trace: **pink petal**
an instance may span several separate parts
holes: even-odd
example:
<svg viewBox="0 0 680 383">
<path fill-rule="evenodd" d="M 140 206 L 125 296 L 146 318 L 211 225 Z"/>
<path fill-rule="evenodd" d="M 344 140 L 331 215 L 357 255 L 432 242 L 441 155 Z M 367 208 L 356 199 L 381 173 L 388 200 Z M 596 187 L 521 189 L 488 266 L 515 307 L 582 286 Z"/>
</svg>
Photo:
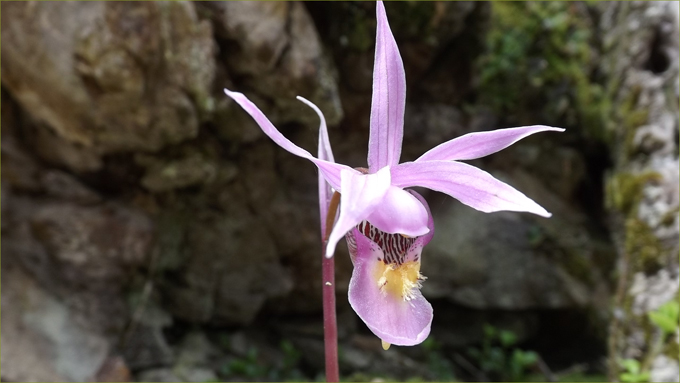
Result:
<svg viewBox="0 0 680 383">
<path fill-rule="evenodd" d="M 318 151 L 318 159 L 334 162 L 333 155 L 328 136 L 327 127 L 324 115 L 318 107 L 306 99 L 298 95 L 297 99 L 301 101 L 313 109 L 317 114 L 320 120 Z M 325 179 L 320 171 L 319 173 L 318 182 L 321 234 L 323 240 L 325 239 L 326 229 L 326 218 L 330 202 L 333 192 L 330 186 Z"/>
<path fill-rule="evenodd" d="M 405 75 L 402 61 L 398 48 L 388 24 L 383 3 L 378 0 L 376 9 L 377 18 L 376 45 L 373 76 L 373 88 L 371 112 L 368 158 L 369 172 L 374 173 L 384 167 L 398 164 L 400 156 L 403 133 L 403 125 L 405 105 L 406 89 Z"/>
<path fill-rule="evenodd" d="M 332 257 L 337 243 L 347 232 L 369 216 L 382 201 L 390 185 L 390 173 L 389 168 L 385 168 L 374 174 L 361 174 L 353 170 L 343 170 L 341 173 L 341 188 L 340 213 L 336 223 L 329 237 L 326 249 L 326 257 Z"/>
<path fill-rule="evenodd" d="M 344 165 L 316 158 L 308 152 L 294 144 L 282 135 L 256 106 L 241 93 L 229 91 L 228 89 L 224 89 L 225 93 L 240 105 L 258 124 L 265 134 L 281 147 L 293 154 L 307 159 L 313 162 L 335 190 L 340 190 L 340 173 L 344 170 L 348 170 L 357 173 L 358 172 Z"/>
<path fill-rule="evenodd" d="M 399 233 L 411 237 L 421 236 L 429 232 L 428 225 L 428 211 L 419 200 L 410 193 L 398 187 L 391 186 L 387 191 L 380 205 L 368 216 L 367 220 L 373 225 L 380 230 L 387 233 Z"/>
<path fill-rule="evenodd" d="M 310 101 L 300 96 L 295 97 L 300 101 L 304 103 L 314 110 L 318 116 L 320 120 L 319 135 L 319 144 L 318 148 L 319 152 L 317 158 L 330 162 L 334 162 L 334 158 L 329 140 L 327 126 L 324 115 L 318 107 Z"/>
<path fill-rule="evenodd" d="M 468 160 L 483 157 L 506 148 L 521 139 L 538 132 L 547 131 L 556 131 L 561 132 L 565 129 L 539 125 L 531 126 L 502 129 L 490 131 L 469 133 L 438 145 L 424 154 L 416 160 L 417 162 L 439 160 Z"/>
<path fill-rule="evenodd" d="M 407 192 L 413 195 L 424 207 L 426 211 L 428 217 L 427 226 L 430 231 L 426 234 L 418 237 L 409 249 L 406 259 L 411 261 L 416 255 L 420 256 L 423 247 L 427 245 L 433 237 L 434 233 L 434 224 L 432 215 L 429 206 L 427 202 L 420 194 L 413 190 L 408 190 Z"/>
<path fill-rule="evenodd" d="M 463 163 L 451 161 L 425 161 L 404 163 L 392 168 L 392 182 L 394 186 L 405 187 L 420 186 L 445 193 L 457 199 L 463 203 L 482 212 L 509 211 L 521 211 L 533 213 L 545 217 L 552 216 L 546 210 L 517 190 L 492 176 L 488 173 L 477 168 Z"/>
<path fill-rule="evenodd" d="M 432 307 L 424 298 L 419 290 L 413 291 L 413 298 L 407 301 L 391 294 L 385 294 L 381 291 L 376 278 L 376 268 L 382 266 L 383 252 L 378 246 L 367 238 L 355 228 L 351 232 L 356 240 L 357 254 L 348 292 L 350 305 L 373 333 L 381 339 L 391 344 L 407 346 L 419 344 L 429 336 L 433 313 Z"/>
</svg>

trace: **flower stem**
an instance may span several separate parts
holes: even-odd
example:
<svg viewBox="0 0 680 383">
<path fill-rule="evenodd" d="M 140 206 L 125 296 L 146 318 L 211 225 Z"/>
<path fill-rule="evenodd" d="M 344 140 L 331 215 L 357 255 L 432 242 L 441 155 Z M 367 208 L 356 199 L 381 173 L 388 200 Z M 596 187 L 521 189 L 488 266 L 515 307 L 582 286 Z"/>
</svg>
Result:
<svg viewBox="0 0 680 383">
<path fill-rule="evenodd" d="M 326 382 L 339 382 L 339 377 L 338 357 L 337 348 L 337 332 L 336 309 L 334 279 L 334 258 L 326 258 L 324 255 L 322 263 L 322 272 L 324 284 L 323 289 L 324 334 L 325 354 Z"/>
<path fill-rule="evenodd" d="M 335 285 L 334 258 L 327 258 L 325 248 L 327 245 L 327 241 L 333 226 L 340 198 L 340 194 L 336 191 L 331 199 L 327 215 L 326 226 L 326 233 L 324 233 L 322 259 L 322 280 L 323 284 L 322 289 L 323 304 L 325 359 L 326 379 L 327 382 L 339 382 L 339 372 L 337 342 L 337 329 L 336 308 Z"/>
</svg>

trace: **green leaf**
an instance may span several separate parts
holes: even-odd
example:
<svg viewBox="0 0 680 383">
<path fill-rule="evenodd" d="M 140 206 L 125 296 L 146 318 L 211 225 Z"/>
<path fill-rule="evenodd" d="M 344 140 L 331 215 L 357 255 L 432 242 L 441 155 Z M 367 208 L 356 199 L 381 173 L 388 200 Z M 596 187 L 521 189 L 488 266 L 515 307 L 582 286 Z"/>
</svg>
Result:
<svg viewBox="0 0 680 383">
<path fill-rule="evenodd" d="M 486 338 L 491 338 L 495 337 L 497 330 L 496 328 L 488 324 L 484 324 L 483 330 Z"/>
<path fill-rule="evenodd" d="M 678 319 L 680 311 L 680 306 L 677 301 L 670 301 L 660 307 L 659 309 L 648 314 L 650 321 L 667 333 L 673 333 L 678 327 Z"/>
<path fill-rule="evenodd" d="M 527 367 L 532 365 L 536 363 L 538 359 L 538 355 L 537 353 L 532 351 L 528 351 L 516 350 L 515 352 L 518 363 L 522 365 L 523 367 Z"/>
<path fill-rule="evenodd" d="M 624 373 L 620 375 L 620 380 L 623 382 L 648 382 L 649 380 L 650 374 L 648 373 L 637 374 L 629 373 Z"/>
<path fill-rule="evenodd" d="M 637 375 L 640 371 L 640 364 L 637 360 L 633 359 L 623 359 L 621 362 L 622 366 L 626 369 L 627 372 Z"/>
<path fill-rule="evenodd" d="M 509 347 L 515 344 L 517 340 L 517 336 L 512 332 L 511 331 L 501 330 L 499 334 L 499 337 L 501 345 L 505 347 Z"/>
<path fill-rule="evenodd" d="M 673 333 L 678 324 L 668 317 L 661 313 L 657 312 L 650 312 L 648 315 L 650 320 L 657 326 L 667 333 Z"/>
</svg>

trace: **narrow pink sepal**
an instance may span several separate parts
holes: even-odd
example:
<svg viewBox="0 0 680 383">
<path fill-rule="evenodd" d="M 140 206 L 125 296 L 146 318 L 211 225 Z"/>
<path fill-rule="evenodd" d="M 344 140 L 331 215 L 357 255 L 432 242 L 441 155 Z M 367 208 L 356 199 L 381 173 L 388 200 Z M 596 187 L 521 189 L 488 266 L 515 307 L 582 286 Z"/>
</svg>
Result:
<svg viewBox="0 0 680 383">
<path fill-rule="evenodd" d="M 522 193 L 484 171 L 464 163 L 452 161 L 424 161 L 403 163 L 392 168 L 392 184 L 401 188 L 420 186 L 447 194 L 467 205 L 483 212 L 508 211 L 530 212 L 545 217 L 552 216 L 546 210 Z"/>
<path fill-rule="evenodd" d="M 406 83 L 403 63 L 396 42 L 389 26 L 383 3 L 378 1 L 376 7 L 377 24 L 376 35 L 376 44 L 373 77 L 373 83 L 368 156 L 369 173 L 374 173 L 386 166 L 392 166 L 398 164 L 400 156 L 403 132 L 406 91 Z"/>
<path fill-rule="evenodd" d="M 440 160 L 469 160 L 483 157 L 499 151 L 508 147 L 521 139 L 538 132 L 549 131 L 556 131 L 561 132 L 565 129 L 539 125 L 501 129 L 490 131 L 469 133 L 451 140 L 443 143 L 431 149 L 416 160 L 416 162 Z"/>
<path fill-rule="evenodd" d="M 319 169 L 331 186 L 337 190 L 340 190 L 340 174 L 342 170 L 356 171 L 345 165 L 335 163 L 316 158 L 307 151 L 299 147 L 286 138 L 280 133 L 263 113 L 242 93 L 229 91 L 228 89 L 224 89 L 225 94 L 230 97 L 240 105 L 256 122 L 267 136 L 268 136 L 277 144 L 284 149 L 295 155 L 312 161 Z"/>
</svg>

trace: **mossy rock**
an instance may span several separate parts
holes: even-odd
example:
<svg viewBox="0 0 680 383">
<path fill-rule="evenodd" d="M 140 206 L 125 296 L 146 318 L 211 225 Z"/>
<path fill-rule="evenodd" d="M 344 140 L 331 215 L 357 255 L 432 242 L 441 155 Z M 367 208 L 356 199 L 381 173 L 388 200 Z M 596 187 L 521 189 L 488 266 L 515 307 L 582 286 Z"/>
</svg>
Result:
<svg viewBox="0 0 680 383">
<path fill-rule="evenodd" d="M 520 124 L 527 118 L 536 119 L 537 114 L 551 124 L 577 128 L 588 138 L 600 139 L 610 104 L 607 100 L 603 85 L 596 81 L 595 70 L 597 64 L 593 34 L 594 30 L 588 12 L 588 5 L 560 2 L 493 2 L 491 28 L 487 36 L 487 52 L 478 62 L 480 77 L 480 97 L 482 102 L 488 104 L 500 115 L 506 116 L 511 124 Z"/>
</svg>

